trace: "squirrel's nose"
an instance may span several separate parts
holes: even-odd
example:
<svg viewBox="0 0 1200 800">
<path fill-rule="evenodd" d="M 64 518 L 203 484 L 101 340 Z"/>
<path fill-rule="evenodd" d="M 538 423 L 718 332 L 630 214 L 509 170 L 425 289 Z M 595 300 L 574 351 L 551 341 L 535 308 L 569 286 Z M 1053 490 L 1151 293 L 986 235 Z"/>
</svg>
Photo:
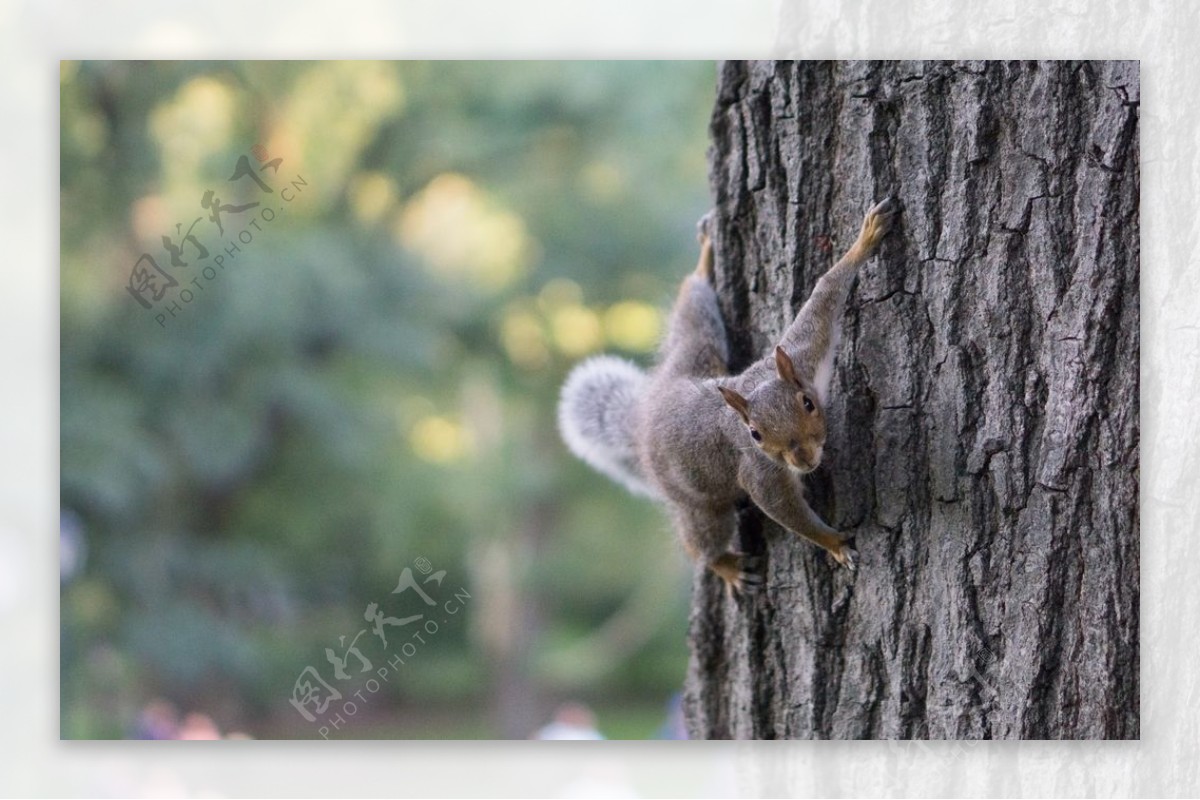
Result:
<svg viewBox="0 0 1200 800">
<path fill-rule="evenodd" d="M 813 450 L 807 451 L 802 446 L 798 445 L 791 449 L 788 460 L 797 468 L 807 472 L 815 469 L 820 464 L 823 453 L 823 445 L 817 447 Z"/>
</svg>

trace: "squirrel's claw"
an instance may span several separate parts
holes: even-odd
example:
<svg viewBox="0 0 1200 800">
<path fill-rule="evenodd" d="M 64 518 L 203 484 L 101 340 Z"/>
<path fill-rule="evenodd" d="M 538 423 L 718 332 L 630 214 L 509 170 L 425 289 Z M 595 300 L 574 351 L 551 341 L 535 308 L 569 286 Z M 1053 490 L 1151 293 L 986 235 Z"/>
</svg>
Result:
<svg viewBox="0 0 1200 800">
<path fill-rule="evenodd" d="M 697 240 L 702 243 L 712 238 L 712 230 L 714 222 L 715 212 L 715 208 L 709 210 L 698 220 L 696 228 L 697 236 Z"/>
<path fill-rule="evenodd" d="M 896 213 L 899 209 L 899 202 L 894 194 L 886 197 L 870 209 L 870 213 L 882 215 L 890 215 Z"/>
<path fill-rule="evenodd" d="M 752 571 L 756 571 L 762 565 L 763 561 L 761 556 L 747 554 L 740 552 L 734 552 L 733 555 L 738 559 L 739 565 L 743 570 Z"/>
<path fill-rule="evenodd" d="M 757 571 L 762 562 L 761 557 L 742 555 L 738 559 L 740 568 L 735 577 L 729 584 L 731 592 L 741 595 L 753 595 L 762 590 L 764 583 L 764 577 Z"/>
<path fill-rule="evenodd" d="M 833 553 L 833 556 L 837 562 L 852 572 L 857 571 L 858 552 L 848 543 L 843 543 L 837 553 Z"/>
<path fill-rule="evenodd" d="M 743 573 L 737 578 L 735 589 L 737 593 L 748 595 L 756 594 L 762 590 L 764 581 L 761 575 L 750 573 Z"/>
<path fill-rule="evenodd" d="M 763 562 L 761 557 L 739 552 L 730 552 L 723 555 L 712 564 L 712 568 L 725 583 L 727 595 L 731 599 L 736 595 L 750 595 L 758 593 L 764 585 L 764 579 L 759 570 Z"/>
<path fill-rule="evenodd" d="M 898 199 L 894 195 L 890 195 L 882 201 L 874 206 L 870 211 L 876 216 L 881 233 L 887 233 L 892 227 L 901 210 Z"/>
</svg>

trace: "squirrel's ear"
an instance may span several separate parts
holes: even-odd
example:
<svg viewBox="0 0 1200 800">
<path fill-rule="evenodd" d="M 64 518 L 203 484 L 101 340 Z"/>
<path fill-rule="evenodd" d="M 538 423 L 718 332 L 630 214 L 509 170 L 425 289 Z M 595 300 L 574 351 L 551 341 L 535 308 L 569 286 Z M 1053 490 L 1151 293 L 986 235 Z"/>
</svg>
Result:
<svg viewBox="0 0 1200 800">
<path fill-rule="evenodd" d="M 733 408 L 740 415 L 744 422 L 749 423 L 748 402 L 744 397 L 734 390 L 724 386 L 717 386 L 727 404 Z"/>
<path fill-rule="evenodd" d="M 793 362 L 790 357 L 780 345 L 775 348 L 775 360 L 778 374 L 781 379 L 792 384 L 799 385 L 799 381 L 796 376 Z"/>
</svg>

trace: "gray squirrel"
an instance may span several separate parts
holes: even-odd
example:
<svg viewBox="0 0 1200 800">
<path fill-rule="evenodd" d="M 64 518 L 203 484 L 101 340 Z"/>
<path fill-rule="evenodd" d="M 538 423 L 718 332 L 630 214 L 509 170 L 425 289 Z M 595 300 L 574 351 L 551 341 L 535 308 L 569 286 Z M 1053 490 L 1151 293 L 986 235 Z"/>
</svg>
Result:
<svg viewBox="0 0 1200 800">
<path fill-rule="evenodd" d="M 828 551 L 838 563 L 854 571 L 858 555 L 845 537 L 828 525 L 807 505 L 800 476 L 819 466 L 826 437 L 824 407 L 827 402 L 844 303 L 858 268 L 873 255 L 897 213 L 898 204 L 890 197 L 869 209 L 856 242 L 821 278 L 774 351 L 735 376 L 729 375 L 726 331 L 713 286 L 713 252 L 706 225 L 701 222 L 701 251 L 697 267 L 682 283 L 655 366 L 648 374 L 627 360 L 601 355 L 577 365 L 564 383 L 559 404 L 559 426 L 566 444 L 574 454 L 634 493 L 665 503 L 687 552 L 721 577 L 730 593 L 756 591 L 762 582 L 756 557 L 730 550 L 737 503 L 747 496 L 774 521 Z"/>
</svg>

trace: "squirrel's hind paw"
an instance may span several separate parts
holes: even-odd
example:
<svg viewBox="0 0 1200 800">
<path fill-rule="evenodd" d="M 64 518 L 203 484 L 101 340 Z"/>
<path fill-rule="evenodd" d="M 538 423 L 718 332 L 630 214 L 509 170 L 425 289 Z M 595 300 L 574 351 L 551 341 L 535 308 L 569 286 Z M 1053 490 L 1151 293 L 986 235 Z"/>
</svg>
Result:
<svg viewBox="0 0 1200 800">
<path fill-rule="evenodd" d="M 761 575 L 750 573 L 744 573 L 734 580 L 726 584 L 727 592 L 730 597 L 741 596 L 754 595 L 761 591 L 763 587 L 763 579 Z"/>
<path fill-rule="evenodd" d="M 760 591 L 765 583 L 760 571 L 762 561 L 761 557 L 738 552 L 730 552 L 724 554 L 711 564 L 711 568 L 725 583 L 727 595 L 731 598 L 737 595 L 752 595 Z"/>
</svg>

